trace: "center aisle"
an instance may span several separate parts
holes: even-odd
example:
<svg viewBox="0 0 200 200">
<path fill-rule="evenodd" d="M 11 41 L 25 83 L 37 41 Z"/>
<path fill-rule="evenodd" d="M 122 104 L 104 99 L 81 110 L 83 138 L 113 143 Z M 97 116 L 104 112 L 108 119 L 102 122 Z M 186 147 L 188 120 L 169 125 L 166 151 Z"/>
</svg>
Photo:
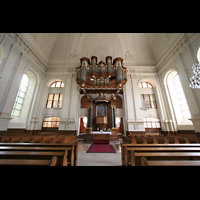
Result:
<svg viewBox="0 0 200 200">
<path fill-rule="evenodd" d="M 79 142 L 78 151 L 78 155 L 77 166 L 121 166 L 121 152 L 120 141 L 113 143 L 115 142 L 109 143 L 112 144 L 116 152 L 117 153 L 86 153 L 87 150 L 92 143 L 93 142 L 88 143 L 90 142 L 85 143 L 82 141 L 77 141 Z"/>
</svg>

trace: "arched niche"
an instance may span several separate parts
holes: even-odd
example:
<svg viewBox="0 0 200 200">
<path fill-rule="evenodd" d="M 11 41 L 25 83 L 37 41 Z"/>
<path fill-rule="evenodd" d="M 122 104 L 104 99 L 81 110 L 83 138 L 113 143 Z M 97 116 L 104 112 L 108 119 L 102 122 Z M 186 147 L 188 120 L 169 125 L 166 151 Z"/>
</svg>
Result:
<svg viewBox="0 0 200 200">
<path fill-rule="evenodd" d="M 86 95 L 82 97 L 81 100 L 81 108 L 88 108 L 87 96 Z"/>
</svg>

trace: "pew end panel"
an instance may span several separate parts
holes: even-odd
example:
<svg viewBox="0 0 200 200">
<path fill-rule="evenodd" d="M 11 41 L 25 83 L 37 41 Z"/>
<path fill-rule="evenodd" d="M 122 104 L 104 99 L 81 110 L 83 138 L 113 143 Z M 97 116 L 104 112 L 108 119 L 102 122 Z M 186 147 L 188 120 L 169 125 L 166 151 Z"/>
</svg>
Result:
<svg viewBox="0 0 200 200">
<path fill-rule="evenodd" d="M 141 157 L 141 165 L 144 166 L 149 166 L 148 163 L 147 159 L 145 157 Z"/>
<path fill-rule="evenodd" d="M 62 166 L 67 166 L 68 164 L 67 160 L 68 162 L 68 150 L 65 150 L 63 156 L 63 162 Z"/>
<path fill-rule="evenodd" d="M 136 166 L 136 161 L 135 154 L 133 150 L 131 150 L 131 166 Z"/>
<path fill-rule="evenodd" d="M 57 156 L 53 156 L 51 160 L 50 161 L 49 166 L 56 166 L 57 162 Z"/>
</svg>

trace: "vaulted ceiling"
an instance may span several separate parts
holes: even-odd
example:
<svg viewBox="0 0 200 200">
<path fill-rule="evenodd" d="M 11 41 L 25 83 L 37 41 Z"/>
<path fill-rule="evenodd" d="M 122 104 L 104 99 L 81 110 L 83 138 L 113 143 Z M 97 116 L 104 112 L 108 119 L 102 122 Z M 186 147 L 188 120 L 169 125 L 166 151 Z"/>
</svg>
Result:
<svg viewBox="0 0 200 200">
<path fill-rule="evenodd" d="M 94 55 L 98 57 L 98 61 L 102 60 L 105 61 L 105 57 L 109 55 L 113 57 L 123 57 L 125 66 L 138 65 L 155 66 L 167 51 L 170 48 L 175 44 L 178 39 L 182 34 L 180 33 L 20 33 L 20 34 L 33 50 L 40 58 L 45 64 L 49 68 L 59 67 L 64 66 L 78 66 L 80 62 L 80 57 L 86 57 L 90 58 Z"/>
</svg>

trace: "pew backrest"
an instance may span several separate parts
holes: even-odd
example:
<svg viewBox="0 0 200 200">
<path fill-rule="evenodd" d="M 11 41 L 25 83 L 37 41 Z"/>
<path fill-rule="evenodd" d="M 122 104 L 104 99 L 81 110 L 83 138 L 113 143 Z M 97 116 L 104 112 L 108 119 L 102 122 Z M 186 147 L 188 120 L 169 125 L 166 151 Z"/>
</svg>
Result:
<svg viewBox="0 0 200 200">
<path fill-rule="evenodd" d="M 172 160 L 174 161 L 169 160 L 155 161 L 149 161 L 144 157 L 142 157 L 141 160 L 141 165 L 144 166 L 200 166 L 200 161 L 182 160 Z"/>
</svg>

